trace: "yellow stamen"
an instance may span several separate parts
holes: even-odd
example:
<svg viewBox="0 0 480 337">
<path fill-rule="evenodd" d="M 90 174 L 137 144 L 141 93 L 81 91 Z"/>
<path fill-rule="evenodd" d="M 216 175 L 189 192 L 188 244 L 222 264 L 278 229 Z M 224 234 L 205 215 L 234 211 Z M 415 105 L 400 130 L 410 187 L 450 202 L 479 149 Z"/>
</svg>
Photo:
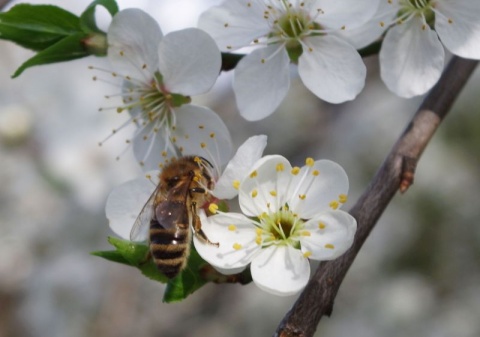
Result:
<svg viewBox="0 0 480 337">
<path fill-rule="evenodd" d="M 303 200 L 306 198 L 306 195 L 304 194 L 300 194 L 299 197 L 302 201 Z"/>
<path fill-rule="evenodd" d="M 282 163 L 278 163 L 276 166 L 276 171 L 279 172 L 284 171 L 284 164 Z"/>
<path fill-rule="evenodd" d="M 305 258 L 309 258 L 312 254 L 312 252 L 310 251 L 305 251 L 307 252 L 303 253 L 303 255 Z"/>
<path fill-rule="evenodd" d="M 300 234 L 303 236 L 311 236 L 311 233 L 308 231 L 304 231 Z"/>
<path fill-rule="evenodd" d="M 317 170 L 314 170 L 312 173 L 313 176 L 317 176 L 321 173 Z"/>
<path fill-rule="evenodd" d="M 250 174 L 250 178 L 253 178 L 257 176 L 257 171 L 255 170 L 256 171 L 252 171 Z"/>
<path fill-rule="evenodd" d="M 313 158 L 309 157 L 307 158 L 306 159 L 306 165 L 310 167 L 312 167 L 313 166 L 315 162 Z"/>
<path fill-rule="evenodd" d="M 231 231 L 235 231 L 236 230 L 236 226 L 234 224 L 230 224 L 228 227 L 228 230 Z"/>
<path fill-rule="evenodd" d="M 218 209 L 219 208 L 217 204 L 213 203 L 211 203 L 208 208 L 210 212 L 210 213 L 215 214 L 217 213 Z"/>
<path fill-rule="evenodd" d="M 297 175 L 300 171 L 300 168 L 298 167 L 293 167 L 291 171 L 291 172 L 293 175 Z"/>
<path fill-rule="evenodd" d="M 339 206 L 339 202 L 335 200 L 331 202 L 330 202 L 329 206 L 333 209 L 336 210 Z"/>
<path fill-rule="evenodd" d="M 239 189 L 240 181 L 238 180 L 234 180 L 232 184 L 235 189 L 237 190 Z"/>
<path fill-rule="evenodd" d="M 251 192 L 251 196 L 254 198 L 258 195 L 258 191 L 255 189 Z"/>
<path fill-rule="evenodd" d="M 233 246 L 234 249 L 236 250 L 240 250 L 242 247 L 242 245 L 238 243 L 234 243 Z"/>
<path fill-rule="evenodd" d="M 334 249 L 335 248 L 333 244 L 326 244 L 324 247 L 328 249 Z"/>
<path fill-rule="evenodd" d="M 269 192 L 271 196 L 275 196 L 273 197 L 277 196 L 277 192 L 274 190 L 273 190 Z"/>
<path fill-rule="evenodd" d="M 339 197 L 339 201 L 340 203 L 344 203 L 348 201 L 347 200 L 348 198 L 346 194 L 340 194 Z"/>
<path fill-rule="evenodd" d="M 318 228 L 321 229 L 325 229 L 326 227 L 326 225 L 324 223 L 320 222 L 319 221 Z"/>
</svg>

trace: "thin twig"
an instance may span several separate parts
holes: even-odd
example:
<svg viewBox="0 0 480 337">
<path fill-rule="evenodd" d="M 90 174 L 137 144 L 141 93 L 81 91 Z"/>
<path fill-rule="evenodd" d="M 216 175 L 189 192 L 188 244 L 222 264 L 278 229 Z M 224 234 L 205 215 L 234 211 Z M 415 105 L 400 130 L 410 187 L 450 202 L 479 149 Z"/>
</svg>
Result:
<svg viewBox="0 0 480 337">
<path fill-rule="evenodd" d="M 349 212 L 357 219 L 358 227 L 353 246 L 342 256 L 335 260 L 321 263 L 309 283 L 293 306 L 280 323 L 274 337 L 309 337 L 313 335 L 322 316 L 331 314 L 335 297 L 346 274 L 363 244 L 379 218 L 401 185 L 404 192 L 412 182 L 415 168 L 423 151 L 441 122 L 450 109 L 475 68 L 478 62 L 454 57 L 450 62 L 441 79 L 426 98 L 392 149 L 384 162 L 363 194 Z"/>
</svg>

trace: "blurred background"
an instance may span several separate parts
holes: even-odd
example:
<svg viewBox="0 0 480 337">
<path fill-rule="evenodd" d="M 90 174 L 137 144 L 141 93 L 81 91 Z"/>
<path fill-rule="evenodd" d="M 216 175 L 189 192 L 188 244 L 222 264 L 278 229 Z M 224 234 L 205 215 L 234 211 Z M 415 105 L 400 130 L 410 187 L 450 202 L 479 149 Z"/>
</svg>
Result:
<svg viewBox="0 0 480 337">
<path fill-rule="evenodd" d="M 280 298 L 262 292 L 253 285 L 208 285 L 182 302 L 174 304 L 162 304 L 163 285 L 145 278 L 135 269 L 89 255 L 90 251 L 111 249 L 106 240 L 111 233 L 104 214 L 105 200 L 111 188 L 141 174 L 125 144 L 131 129 L 110 139 L 100 148 L 98 144 L 123 122 L 121 116 L 110 110 L 99 112 L 99 108 L 113 105 L 102 96 L 119 92 L 119 87 L 91 79 L 99 73 L 88 69 L 89 64 L 109 70 L 108 60 L 93 57 L 66 63 L 31 68 L 15 79 L 10 78 L 16 68 L 33 54 L 8 42 L 0 42 L 0 337 L 167 336 L 270 336 L 297 297 Z M 316 336 L 458 336 L 480 336 L 480 100 L 480 72 L 478 68 L 449 115 L 429 145 L 419 164 L 414 184 L 405 195 L 397 195 L 381 218 L 346 277 L 337 297 L 332 316 L 321 320 Z M 277 112 L 263 121 L 252 123 L 244 121 L 237 113 L 231 86 L 231 73 L 223 74 L 211 93 L 198 99 L 197 103 L 208 105 L 220 114 L 229 127 L 236 146 L 254 134 L 268 134 L 269 142 L 266 152 L 282 154 L 300 166 L 306 157 L 327 158 L 342 164 L 349 176 L 351 187 L 347 209 L 356 201 L 419 105 L 422 98 L 407 100 L 392 95 L 379 79 L 376 56 L 365 59 L 369 76 L 365 89 L 354 102 L 335 106 L 319 101 L 295 78 L 287 98 Z M 164 32 L 194 26 L 200 12 L 221 1 L 178 0 L 174 1 L 135 1 L 135 6 L 146 10 L 158 20 Z M 90 1 L 35 1 L 28 3 L 54 3 L 79 15 Z M 118 1 L 121 8 L 132 7 L 133 1 Z M 99 13 L 104 28 L 108 26 L 108 15 Z"/>
</svg>

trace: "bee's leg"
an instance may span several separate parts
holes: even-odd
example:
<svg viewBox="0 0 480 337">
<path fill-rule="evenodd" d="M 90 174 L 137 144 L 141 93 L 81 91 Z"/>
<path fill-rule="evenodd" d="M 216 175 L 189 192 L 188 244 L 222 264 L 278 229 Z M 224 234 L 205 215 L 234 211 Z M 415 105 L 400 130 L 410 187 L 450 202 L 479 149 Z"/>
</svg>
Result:
<svg viewBox="0 0 480 337">
<path fill-rule="evenodd" d="M 214 246 L 219 247 L 219 243 L 215 243 L 211 242 L 201 228 L 201 222 L 199 217 L 196 211 L 196 203 L 192 201 L 191 205 L 192 223 L 194 231 L 194 233 L 201 241 Z"/>
<path fill-rule="evenodd" d="M 190 189 L 190 193 L 198 193 L 205 194 L 206 192 L 206 190 L 204 188 L 200 187 L 195 187 Z"/>
</svg>

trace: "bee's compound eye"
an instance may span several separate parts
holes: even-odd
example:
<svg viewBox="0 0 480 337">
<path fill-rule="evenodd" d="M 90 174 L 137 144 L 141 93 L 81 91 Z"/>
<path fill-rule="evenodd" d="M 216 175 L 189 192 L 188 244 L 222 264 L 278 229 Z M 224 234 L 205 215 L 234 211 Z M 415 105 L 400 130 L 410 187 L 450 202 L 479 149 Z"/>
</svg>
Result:
<svg viewBox="0 0 480 337">
<path fill-rule="evenodd" d="M 167 180 L 167 184 L 169 188 L 171 188 L 175 187 L 180 179 L 178 176 L 174 176 L 172 177 Z"/>
</svg>

